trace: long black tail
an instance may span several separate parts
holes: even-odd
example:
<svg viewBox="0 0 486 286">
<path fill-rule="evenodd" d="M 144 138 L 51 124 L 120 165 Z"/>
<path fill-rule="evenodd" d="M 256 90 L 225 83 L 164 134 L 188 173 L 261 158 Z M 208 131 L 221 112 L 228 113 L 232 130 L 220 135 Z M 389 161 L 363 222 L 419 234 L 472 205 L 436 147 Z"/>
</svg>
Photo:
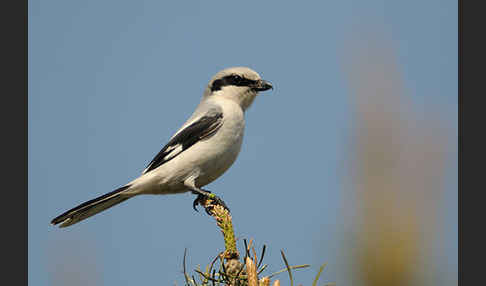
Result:
<svg viewBox="0 0 486 286">
<path fill-rule="evenodd" d="M 75 207 L 54 218 L 51 222 L 54 225 L 61 223 L 60 227 L 66 227 L 76 223 L 96 214 L 102 211 L 120 203 L 130 198 L 132 196 L 123 195 L 123 191 L 127 190 L 131 185 L 127 185 L 108 193 L 94 199 L 90 200 Z"/>
</svg>

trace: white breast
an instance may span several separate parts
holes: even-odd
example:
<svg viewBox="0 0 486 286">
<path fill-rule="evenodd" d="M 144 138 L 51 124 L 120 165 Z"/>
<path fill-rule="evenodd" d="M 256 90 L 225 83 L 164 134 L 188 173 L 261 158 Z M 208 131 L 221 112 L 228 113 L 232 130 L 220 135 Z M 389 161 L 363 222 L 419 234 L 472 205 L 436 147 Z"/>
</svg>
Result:
<svg viewBox="0 0 486 286">
<path fill-rule="evenodd" d="M 217 103 L 223 109 L 223 124 L 216 134 L 208 140 L 201 142 L 201 155 L 201 164 L 197 164 L 200 172 L 196 182 L 196 186 L 203 186 L 213 181 L 223 174 L 235 161 L 241 149 L 243 138 L 245 124 L 243 111 L 239 105 L 232 101 L 219 99 Z M 207 152 L 204 154 L 202 152 Z"/>
</svg>

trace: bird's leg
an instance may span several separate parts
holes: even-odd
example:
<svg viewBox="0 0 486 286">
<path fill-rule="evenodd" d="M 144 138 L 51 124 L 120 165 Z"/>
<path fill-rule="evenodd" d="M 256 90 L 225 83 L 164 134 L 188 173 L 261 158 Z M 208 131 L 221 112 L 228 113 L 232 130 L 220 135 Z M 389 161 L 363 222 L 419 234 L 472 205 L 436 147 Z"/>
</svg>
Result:
<svg viewBox="0 0 486 286">
<path fill-rule="evenodd" d="M 199 204 L 204 205 L 205 200 L 209 199 L 214 201 L 216 205 L 217 204 L 220 205 L 229 211 L 229 209 L 224 202 L 224 201 L 214 194 L 207 190 L 205 190 L 195 187 L 191 187 L 191 189 L 192 193 L 197 195 L 197 196 L 193 203 L 193 207 L 195 211 L 198 211 L 196 207 Z M 206 211 L 210 216 L 211 214 L 207 208 Z"/>
</svg>

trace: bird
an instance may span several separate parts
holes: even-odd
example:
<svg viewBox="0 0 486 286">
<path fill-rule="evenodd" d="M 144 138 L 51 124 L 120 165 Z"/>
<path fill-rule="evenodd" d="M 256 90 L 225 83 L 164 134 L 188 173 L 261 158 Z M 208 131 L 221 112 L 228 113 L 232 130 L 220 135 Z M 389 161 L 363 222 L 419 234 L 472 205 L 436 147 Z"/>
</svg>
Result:
<svg viewBox="0 0 486 286">
<path fill-rule="evenodd" d="M 160 150 L 145 168 L 140 176 L 119 188 L 81 204 L 67 211 L 52 219 L 51 224 L 61 227 L 68 227 L 138 195 L 161 195 L 191 192 L 197 196 L 193 203 L 194 210 L 200 200 L 209 196 L 227 208 L 223 201 L 209 191 L 201 188 L 218 178 L 229 169 L 240 153 L 245 127 L 245 112 L 252 104 L 259 93 L 274 88 L 270 82 L 262 79 L 258 73 L 250 68 L 242 66 L 237 66 L 224 69 L 216 73 L 210 80 L 203 93 L 202 99 L 191 116 L 169 140 L 167 144 Z"/>
</svg>

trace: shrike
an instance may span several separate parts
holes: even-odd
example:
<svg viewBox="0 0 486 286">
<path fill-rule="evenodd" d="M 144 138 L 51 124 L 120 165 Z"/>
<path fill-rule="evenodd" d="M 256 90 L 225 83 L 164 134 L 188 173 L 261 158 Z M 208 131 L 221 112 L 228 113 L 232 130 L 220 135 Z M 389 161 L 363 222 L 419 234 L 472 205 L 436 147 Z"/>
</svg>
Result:
<svg viewBox="0 0 486 286">
<path fill-rule="evenodd" d="M 208 196 L 210 192 L 201 188 L 221 176 L 235 161 L 240 151 L 245 126 L 244 113 L 250 106 L 260 91 L 265 91 L 273 88 L 269 82 L 262 80 L 258 73 L 247 67 L 232 67 L 219 72 L 211 79 L 204 92 L 202 99 L 193 114 L 171 138 L 168 142 L 147 166 L 140 176 L 122 187 L 79 205 L 54 218 L 50 223 L 64 227 L 72 225 L 137 195 L 146 194 L 173 194 L 191 191 L 198 196 L 193 205 L 194 209 L 201 197 Z"/>
</svg>

